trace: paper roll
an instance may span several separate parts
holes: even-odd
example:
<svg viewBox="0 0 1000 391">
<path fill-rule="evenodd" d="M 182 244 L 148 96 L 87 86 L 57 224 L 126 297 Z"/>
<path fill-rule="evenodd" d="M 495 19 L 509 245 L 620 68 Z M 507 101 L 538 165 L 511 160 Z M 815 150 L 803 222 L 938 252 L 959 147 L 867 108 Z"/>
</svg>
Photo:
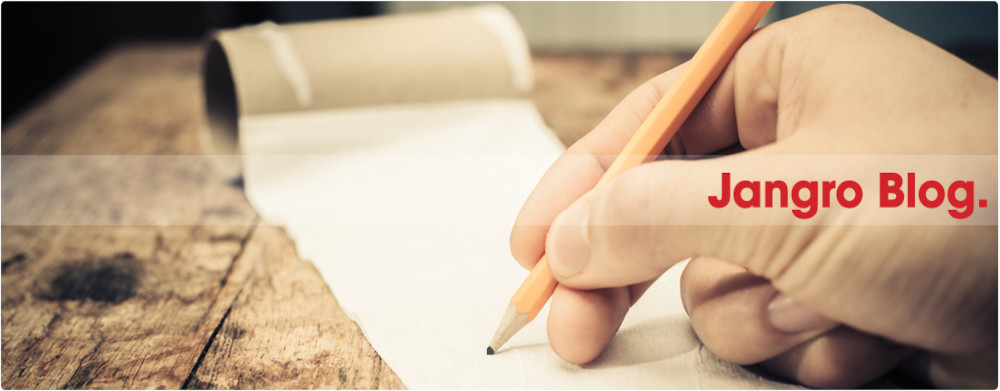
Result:
<svg viewBox="0 0 1000 391">
<path fill-rule="evenodd" d="M 517 23 L 504 7 L 489 5 L 428 13 L 282 25 L 266 22 L 257 25 L 212 33 L 208 42 L 204 71 L 204 81 L 208 126 L 202 137 L 203 150 L 210 155 L 232 155 L 240 153 L 238 123 L 242 116 L 270 113 L 483 98 L 524 97 L 530 91 L 533 77 L 527 44 Z M 238 164 L 238 159 L 230 159 L 225 165 Z M 231 167 L 223 170 L 235 174 L 238 168 Z"/>
</svg>

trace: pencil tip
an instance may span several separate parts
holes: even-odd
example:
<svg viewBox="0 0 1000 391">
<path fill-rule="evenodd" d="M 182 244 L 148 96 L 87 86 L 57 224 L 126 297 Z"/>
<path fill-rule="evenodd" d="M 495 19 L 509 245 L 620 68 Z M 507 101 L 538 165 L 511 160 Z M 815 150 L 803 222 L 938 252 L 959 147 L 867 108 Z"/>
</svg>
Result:
<svg viewBox="0 0 1000 391">
<path fill-rule="evenodd" d="M 515 333 L 526 325 L 530 321 L 527 313 L 517 313 L 516 304 L 511 303 L 505 312 L 498 328 L 495 334 L 488 345 L 487 355 L 492 355 L 504 345 Z"/>
</svg>

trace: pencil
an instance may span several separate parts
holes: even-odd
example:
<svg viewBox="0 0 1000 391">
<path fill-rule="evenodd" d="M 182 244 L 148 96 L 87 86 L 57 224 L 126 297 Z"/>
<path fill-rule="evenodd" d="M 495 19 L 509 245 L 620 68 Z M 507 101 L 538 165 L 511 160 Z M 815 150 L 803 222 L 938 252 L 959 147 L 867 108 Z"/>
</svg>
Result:
<svg viewBox="0 0 1000 391">
<path fill-rule="evenodd" d="M 597 185 L 608 182 L 633 167 L 654 160 L 663 150 L 668 142 L 722 72 L 739 48 L 772 5 L 773 1 L 759 2 L 735 2 L 686 66 L 678 77 L 600 179 Z M 536 316 L 551 296 L 557 284 L 549 270 L 544 254 L 511 299 L 498 328 L 487 349 L 487 354 L 492 355 L 508 340 Z"/>
</svg>

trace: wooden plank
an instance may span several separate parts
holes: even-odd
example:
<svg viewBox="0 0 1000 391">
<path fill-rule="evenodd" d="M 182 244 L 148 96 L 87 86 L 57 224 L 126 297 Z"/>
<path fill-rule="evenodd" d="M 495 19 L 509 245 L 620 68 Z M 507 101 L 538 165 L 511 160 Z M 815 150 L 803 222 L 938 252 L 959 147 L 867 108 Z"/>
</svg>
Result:
<svg viewBox="0 0 1000 391">
<path fill-rule="evenodd" d="M 3 130 L 5 224 L 2 228 L 2 386 L 8 388 L 179 388 L 185 383 L 213 332 L 247 280 L 250 269 L 237 260 L 257 219 L 240 190 L 221 182 L 198 159 L 130 159 L 124 167 L 114 156 L 71 157 L 58 154 L 110 155 L 197 152 L 194 141 L 198 108 L 197 49 L 189 44 L 115 50 L 97 61 L 40 105 Z M 185 226 L 130 225 L 140 219 L 188 222 Z M 11 215 L 22 215 L 21 226 L 6 224 Z M 160 190 L 140 188 L 152 182 L 166 185 Z"/>
<path fill-rule="evenodd" d="M 4 267 L 2 273 L 3 365 L 3 388 L 179 388 L 185 381 L 212 333 L 246 281 L 249 270 L 243 263 L 233 261 L 242 250 L 249 226 L 153 227 L 92 227 L 70 226 L 20 227 L 4 226 L 2 230 Z"/>
<path fill-rule="evenodd" d="M 3 230 L 2 384 L 4 388 L 118 388 L 257 387 L 261 388 L 335 386 L 347 388 L 403 387 L 371 348 L 355 324 L 344 315 L 314 268 L 298 259 L 294 251 L 272 250 L 271 242 L 292 246 L 283 232 L 260 226 L 238 183 L 226 184 L 213 175 L 201 158 L 91 156 L 95 155 L 198 154 L 197 135 L 203 116 L 199 77 L 201 47 L 189 44 L 125 46 L 111 51 L 3 131 L 5 213 Z M 250 335 L 299 335 L 292 330 L 321 330 L 317 335 L 305 335 L 303 340 L 250 338 L 237 349 L 280 353 L 289 346 L 298 346 L 295 359 L 283 365 L 249 369 L 242 365 L 243 356 L 218 355 L 218 349 L 239 333 L 227 332 L 240 323 L 254 326 L 239 328 Z M 260 307 L 289 309 L 280 323 Z M 295 272 L 299 278 L 276 278 L 267 273 Z M 6 224 L 11 215 L 21 218 L 21 226 Z M 53 157 L 19 155 L 92 155 Z M 210 383 L 195 374 L 210 374 Z M 151 219 L 154 225 L 133 225 Z M 105 226 L 80 226 L 94 221 Z M 248 379 L 232 383 L 224 379 Z"/>
<path fill-rule="evenodd" d="M 201 51 L 197 44 L 159 44 L 127 45 L 112 49 L 81 69 L 62 86 L 3 130 L 2 154 L 113 154 L 136 155 L 159 154 L 198 154 L 197 129 L 202 126 L 203 102 L 200 79 Z"/>
<path fill-rule="evenodd" d="M 278 388 L 305 389 L 319 388 L 354 389 L 399 389 L 405 386 L 380 358 L 361 333 L 360 329 L 341 309 L 327 286 L 311 263 L 301 261 L 296 254 L 294 245 L 282 229 L 264 225 L 258 227 L 249 241 L 245 256 L 254 260 L 254 270 L 250 281 L 236 302 L 209 350 L 205 360 L 188 387 L 200 389 L 218 388 L 233 389 Z"/>
<path fill-rule="evenodd" d="M 245 272 L 233 263 L 250 226 L 205 227 L 35 226 L 33 218 L 69 216 L 80 211 L 79 205 L 127 204 L 135 201 L 128 192 L 98 192 L 85 181 L 80 183 L 72 161 L 9 157 L 13 154 L 106 153 L 149 153 L 144 147 L 173 144 L 175 127 L 145 127 L 147 118 L 128 103 L 142 101 L 167 112 L 152 115 L 177 115 L 184 110 L 167 104 L 171 90 L 152 92 L 147 88 L 184 79 L 165 74 L 145 74 L 134 66 L 137 56 L 113 52 L 3 131 L 5 217 L 40 204 L 46 207 L 20 222 L 26 226 L 3 225 L 2 318 L 2 384 L 4 388 L 176 388 L 182 385 L 217 323 L 245 280 Z M 94 209 L 79 220 L 107 218 L 115 211 Z M 44 193 L 44 186 L 24 196 L 25 186 L 40 183 L 60 185 Z M 196 58 L 182 53 L 168 64 L 191 63 Z M 213 244 L 213 238 L 235 238 L 224 247 Z M 221 192 L 218 201 L 232 201 L 238 194 Z M 237 212 L 252 221 L 253 211 L 245 207 Z M 136 132 L 152 143 L 139 143 Z M 203 176 L 188 185 L 202 186 Z M 164 49 L 176 55 L 176 47 Z"/>
</svg>

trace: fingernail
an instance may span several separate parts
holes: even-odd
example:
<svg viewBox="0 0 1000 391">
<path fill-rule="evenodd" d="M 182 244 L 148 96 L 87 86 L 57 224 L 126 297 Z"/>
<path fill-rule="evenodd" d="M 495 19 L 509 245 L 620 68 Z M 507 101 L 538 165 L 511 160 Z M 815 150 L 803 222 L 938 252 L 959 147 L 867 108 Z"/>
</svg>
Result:
<svg viewBox="0 0 1000 391">
<path fill-rule="evenodd" d="M 589 204 L 583 203 L 576 203 L 557 217 L 550 228 L 546 244 L 546 252 L 550 268 L 553 274 L 558 277 L 570 277 L 583 271 L 589 262 L 590 258 L 589 240 L 587 230 L 587 224 L 590 208 Z"/>
<path fill-rule="evenodd" d="M 797 333 L 829 327 L 835 324 L 833 321 L 806 307 L 783 293 L 779 293 L 768 305 L 768 313 L 770 321 L 773 327 L 778 330 L 787 333 Z"/>
</svg>

